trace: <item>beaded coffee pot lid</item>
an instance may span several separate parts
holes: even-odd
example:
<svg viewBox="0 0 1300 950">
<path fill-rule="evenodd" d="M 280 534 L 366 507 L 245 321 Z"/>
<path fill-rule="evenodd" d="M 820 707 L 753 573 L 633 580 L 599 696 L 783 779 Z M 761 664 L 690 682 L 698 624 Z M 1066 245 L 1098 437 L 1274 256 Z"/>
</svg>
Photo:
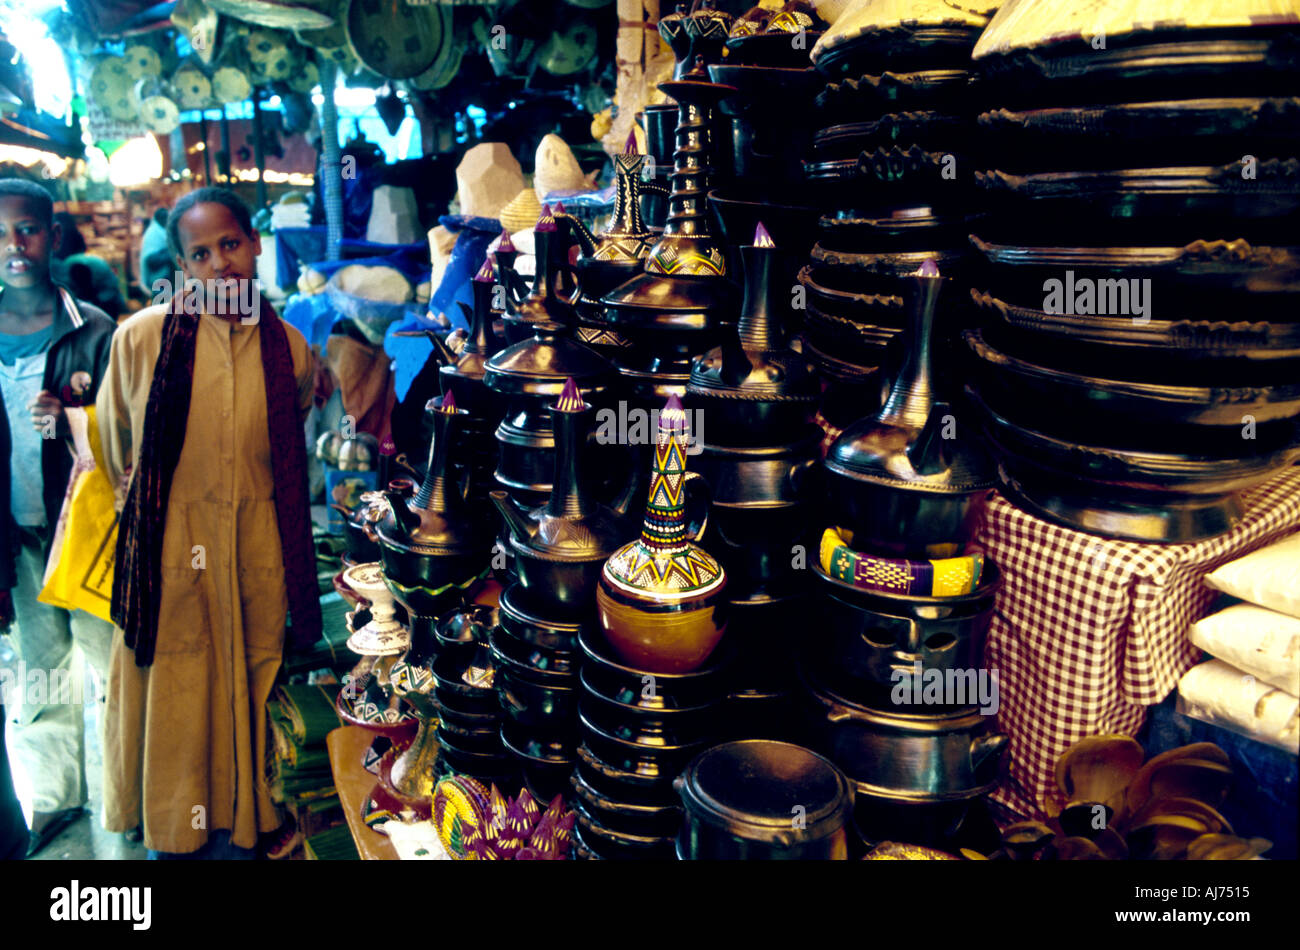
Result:
<svg viewBox="0 0 1300 950">
<path fill-rule="evenodd" d="M 717 560 L 688 538 L 685 498 L 687 417 L 678 397 L 672 394 L 659 416 L 659 427 L 652 468 L 650 489 L 641 537 L 619 549 L 606 563 L 603 572 L 605 580 L 617 591 L 637 599 L 674 601 L 709 594 L 725 585 L 725 574 Z"/>
</svg>

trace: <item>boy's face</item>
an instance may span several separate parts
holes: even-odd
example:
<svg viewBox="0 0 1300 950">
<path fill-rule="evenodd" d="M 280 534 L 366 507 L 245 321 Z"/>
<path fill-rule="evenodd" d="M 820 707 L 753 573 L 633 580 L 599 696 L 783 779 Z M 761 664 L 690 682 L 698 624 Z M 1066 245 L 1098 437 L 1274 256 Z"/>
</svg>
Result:
<svg viewBox="0 0 1300 950">
<path fill-rule="evenodd" d="M 35 211 L 24 196 L 0 196 L 0 280 L 4 285 L 19 288 L 37 287 L 48 282 L 50 254 L 59 239 L 59 227 L 46 220 Z"/>
<path fill-rule="evenodd" d="M 217 295 L 232 303 L 239 299 L 237 281 L 256 279 L 256 259 L 261 250 L 259 234 L 250 235 L 244 231 L 230 209 L 219 203 L 201 202 L 187 211 L 178 223 L 177 232 L 182 251 L 175 261 L 186 276 L 203 282 L 214 281 Z"/>
</svg>

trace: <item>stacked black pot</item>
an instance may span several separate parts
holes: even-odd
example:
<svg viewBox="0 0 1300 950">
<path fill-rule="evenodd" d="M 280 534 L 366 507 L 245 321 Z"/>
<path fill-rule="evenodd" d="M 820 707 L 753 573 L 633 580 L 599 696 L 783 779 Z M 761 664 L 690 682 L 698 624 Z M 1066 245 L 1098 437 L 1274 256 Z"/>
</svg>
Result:
<svg viewBox="0 0 1300 950">
<path fill-rule="evenodd" d="M 642 484 L 631 478 L 621 507 L 612 508 L 596 501 L 586 470 L 591 460 L 588 444 L 595 412 L 583 399 L 575 380 L 570 377 L 548 411 L 555 445 L 551 493 L 544 504 L 530 509 L 499 490 L 491 495 L 502 517 L 517 580 L 503 590 L 499 603 L 499 624 L 491 634 L 498 700 L 505 714 L 499 737 L 522 770 L 527 787 L 542 801 L 568 791 L 577 737 L 578 634 L 596 630 L 595 590 L 604 561 L 635 532 L 628 517 L 627 502 Z"/>
<path fill-rule="evenodd" d="M 1136 3 L 1122 3 L 1099 13 L 1013 0 L 995 16 L 974 54 L 995 107 L 979 117 L 989 138 L 989 170 L 981 175 L 990 215 L 973 225 L 972 242 L 984 264 L 973 297 L 985 312 L 984 329 L 966 333 L 973 380 L 1005 493 L 1031 512 L 1082 531 L 1148 542 L 1190 542 L 1226 532 L 1242 514 L 1236 494 L 1286 465 L 1296 455 L 1300 397 L 1300 251 L 1296 236 L 1300 197 L 1300 15 L 1277 16 L 1275 4 L 1248 2 L 1203 10 L 1191 3 L 1173 3 L 1156 24 L 1146 22 Z"/>
<path fill-rule="evenodd" d="M 856 785 L 858 828 L 868 841 L 884 837 L 939 846 L 957 831 L 972 801 L 993 787 L 1005 738 L 994 733 L 992 715 L 997 711 L 996 674 L 982 668 L 984 645 L 999 579 L 995 566 L 969 547 L 993 475 L 976 429 L 958 398 L 938 340 L 937 305 L 944 279 L 929 261 L 909 280 L 905 358 L 880 410 L 848 427 L 831 446 L 823 465 L 824 531 L 813 568 L 815 635 L 808 637 L 804 670 L 810 744 L 833 760 Z"/>
<path fill-rule="evenodd" d="M 488 494 L 495 486 L 494 475 L 497 463 L 497 443 L 493 434 L 505 410 L 505 400 L 484 384 L 487 362 L 504 347 L 493 327 L 492 299 L 497 280 L 491 258 L 486 260 L 472 281 L 473 309 L 461 305 L 471 328 L 459 350 L 454 353 L 437 334 L 428 334 L 435 347 L 435 356 L 442 364 L 439 371 L 442 396 L 452 395 L 456 405 L 466 413 L 458 432 L 453 452 L 453 468 L 468 485 L 466 497 L 476 517 L 493 524 L 494 516 Z"/>
<path fill-rule="evenodd" d="M 550 497 L 555 460 L 555 440 L 549 408 L 561 394 L 568 379 L 573 379 L 586 400 L 601 408 L 610 404 L 616 379 L 614 368 L 604 357 L 573 339 L 573 328 L 559 323 L 542 322 L 532 325 L 532 337 L 500 350 L 486 363 L 484 385 L 505 400 L 505 411 L 494 432 L 498 447 L 497 484 L 520 504 L 531 508 L 546 501 Z"/>
<path fill-rule="evenodd" d="M 824 81 L 810 65 L 809 55 L 824 25 L 803 11 L 774 15 L 764 10 L 761 17 L 746 17 L 733 21 L 725 61 L 709 66 L 710 78 L 737 90 L 719 105 L 718 137 L 714 157 L 718 167 L 708 199 L 734 271 L 740 272 L 740 247 L 749 242 L 760 220 L 785 254 L 775 279 L 784 290 L 793 287 L 794 277 L 815 240 L 819 210 L 811 201 L 803 180 L 802 161 L 808 157 L 815 118 L 813 102 Z"/>
<path fill-rule="evenodd" d="M 433 677 L 433 695 L 438 714 L 439 773 L 444 774 L 465 774 L 507 790 L 518 787 L 520 770 L 501 741 L 502 712 L 497 700 L 495 683 L 500 678 L 500 669 L 487 643 L 495 618 L 476 611 L 471 613 L 457 612 L 447 617 L 438 627 L 439 650 L 429 666 Z"/>
<path fill-rule="evenodd" d="M 689 16 L 682 11 L 662 17 L 658 28 L 671 44 L 680 68 L 675 79 L 658 85 L 678 106 L 667 220 L 662 233 L 646 254 L 640 272 L 603 295 L 604 323 L 628 345 L 615 352 L 624 393 L 630 406 L 647 411 L 661 406 L 669 395 L 683 397 L 692 359 L 716 345 L 723 325 L 734 322 L 739 297 L 730 276 L 723 242 L 712 234 L 707 197 L 715 171 L 713 157 L 718 137 L 713 125 L 716 106 L 736 89 L 709 81 L 706 64 L 721 55 L 731 17 L 706 2 Z"/>
<path fill-rule="evenodd" d="M 905 0 L 887 3 L 861 3 L 846 10 L 813 48 L 812 62 L 829 82 L 816 100 L 821 114 L 805 173 L 823 211 L 816 244 L 798 278 L 807 293 L 804 350 L 834 382 L 821 413 L 828 431 L 837 432 L 860 415 L 862 402 L 875 403 L 882 379 L 897 362 L 904 321 L 905 279 L 926 259 L 934 259 L 944 274 L 960 282 L 968 249 L 963 218 L 970 207 L 978 151 L 970 53 L 995 3 L 952 4 L 937 0 Z M 945 303 L 961 325 L 968 307 L 963 294 L 952 294 Z"/>
<path fill-rule="evenodd" d="M 778 278 L 786 258 L 760 221 L 751 243 L 739 248 L 745 275 L 744 303 L 735 336 L 694 363 L 684 406 L 696 419 L 698 454 L 691 463 L 711 488 L 709 527 L 701 543 L 724 564 L 728 579 L 729 617 L 728 638 L 737 654 L 722 732 L 728 737 L 775 738 L 789 736 L 792 718 L 787 700 L 795 687 L 792 636 L 806 610 L 807 552 L 816 544 L 805 476 L 820 454 L 821 431 L 811 420 L 822 391 L 815 367 L 788 345 L 784 328 L 790 318 L 790 294 Z"/>
<path fill-rule="evenodd" d="M 612 860 L 672 860 L 682 815 L 673 781 L 692 759 L 719 739 L 719 714 L 729 688 L 728 654 L 719 650 L 700 669 L 680 674 L 649 673 L 620 661 L 599 632 L 579 635 L 582 658 L 578 696 L 580 745 L 577 750 L 577 766 L 572 776 L 572 803 L 578 814 L 576 836 L 590 856 Z"/>
</svg>

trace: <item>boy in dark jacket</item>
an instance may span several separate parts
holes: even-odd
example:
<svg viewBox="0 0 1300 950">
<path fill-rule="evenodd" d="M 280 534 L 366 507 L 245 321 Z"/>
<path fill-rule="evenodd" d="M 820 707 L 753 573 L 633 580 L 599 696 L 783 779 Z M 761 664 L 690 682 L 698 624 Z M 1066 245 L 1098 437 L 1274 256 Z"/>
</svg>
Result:
<svg viewBox="0 0 1300 950">
<path fill-rule="evenodd" d="M 80 815 L 87 798 L 84 759 L 84 731 L 79 669 L 73 645 L 79 647 L 103 681 L 114 627 L 82 611 L 67 611 L 38 602 L 53 532 L 58 520 L 73 464 L 64 405 L 92 405 L 106 369 L 114 323 L 95 306 L 79 301 L 50 278 L 51 253 L 59 237 L 49 193 L 33 182 L 0 178 L 0 395 L 5 411 L 0 414 L 0 446 L 7 446 L 0 473 L 9 497 L 0 516 L 5 528 L 0 533 L 0 591 L 9 583 L 16 623 L 10 632 L 25 675 L 12 709 L 15 721 L 7 737 L 33 788 L 32 855 Z"/>
</svg>

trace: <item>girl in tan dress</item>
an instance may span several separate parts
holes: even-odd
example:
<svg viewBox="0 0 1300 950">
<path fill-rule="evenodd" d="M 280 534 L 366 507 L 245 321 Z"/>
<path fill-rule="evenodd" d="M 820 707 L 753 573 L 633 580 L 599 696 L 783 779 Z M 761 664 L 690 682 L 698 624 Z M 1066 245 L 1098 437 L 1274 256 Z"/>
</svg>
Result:
<svg viewBox="0 0 1300 950">
<path fill-rule="evenodd" d="M 302 424 L 312 398 L 312 360 L 307 342 L 250 289 L 260 244 L 245 205 L 230 191 L 206 187 L 181 198 L 169 218 L 168 233 L 187 287 L 177 287 L 171 303 L 147 308 L 123 323 L 115 336 L 97 411 L 109 475 L 123 492 L 112 614 L 123 635 L 115 639 L 110 667 L 105 755 L 106 825 L 121 832 L 142 822 L 145 846 L 152 852 L 209 856 L 250 856 L 260 835 L 279 826 L 267 783 L 265 706 L 282 657 L 288 612 L 294 645 L 314 643 L 320 631 Z"/>
</svg>

